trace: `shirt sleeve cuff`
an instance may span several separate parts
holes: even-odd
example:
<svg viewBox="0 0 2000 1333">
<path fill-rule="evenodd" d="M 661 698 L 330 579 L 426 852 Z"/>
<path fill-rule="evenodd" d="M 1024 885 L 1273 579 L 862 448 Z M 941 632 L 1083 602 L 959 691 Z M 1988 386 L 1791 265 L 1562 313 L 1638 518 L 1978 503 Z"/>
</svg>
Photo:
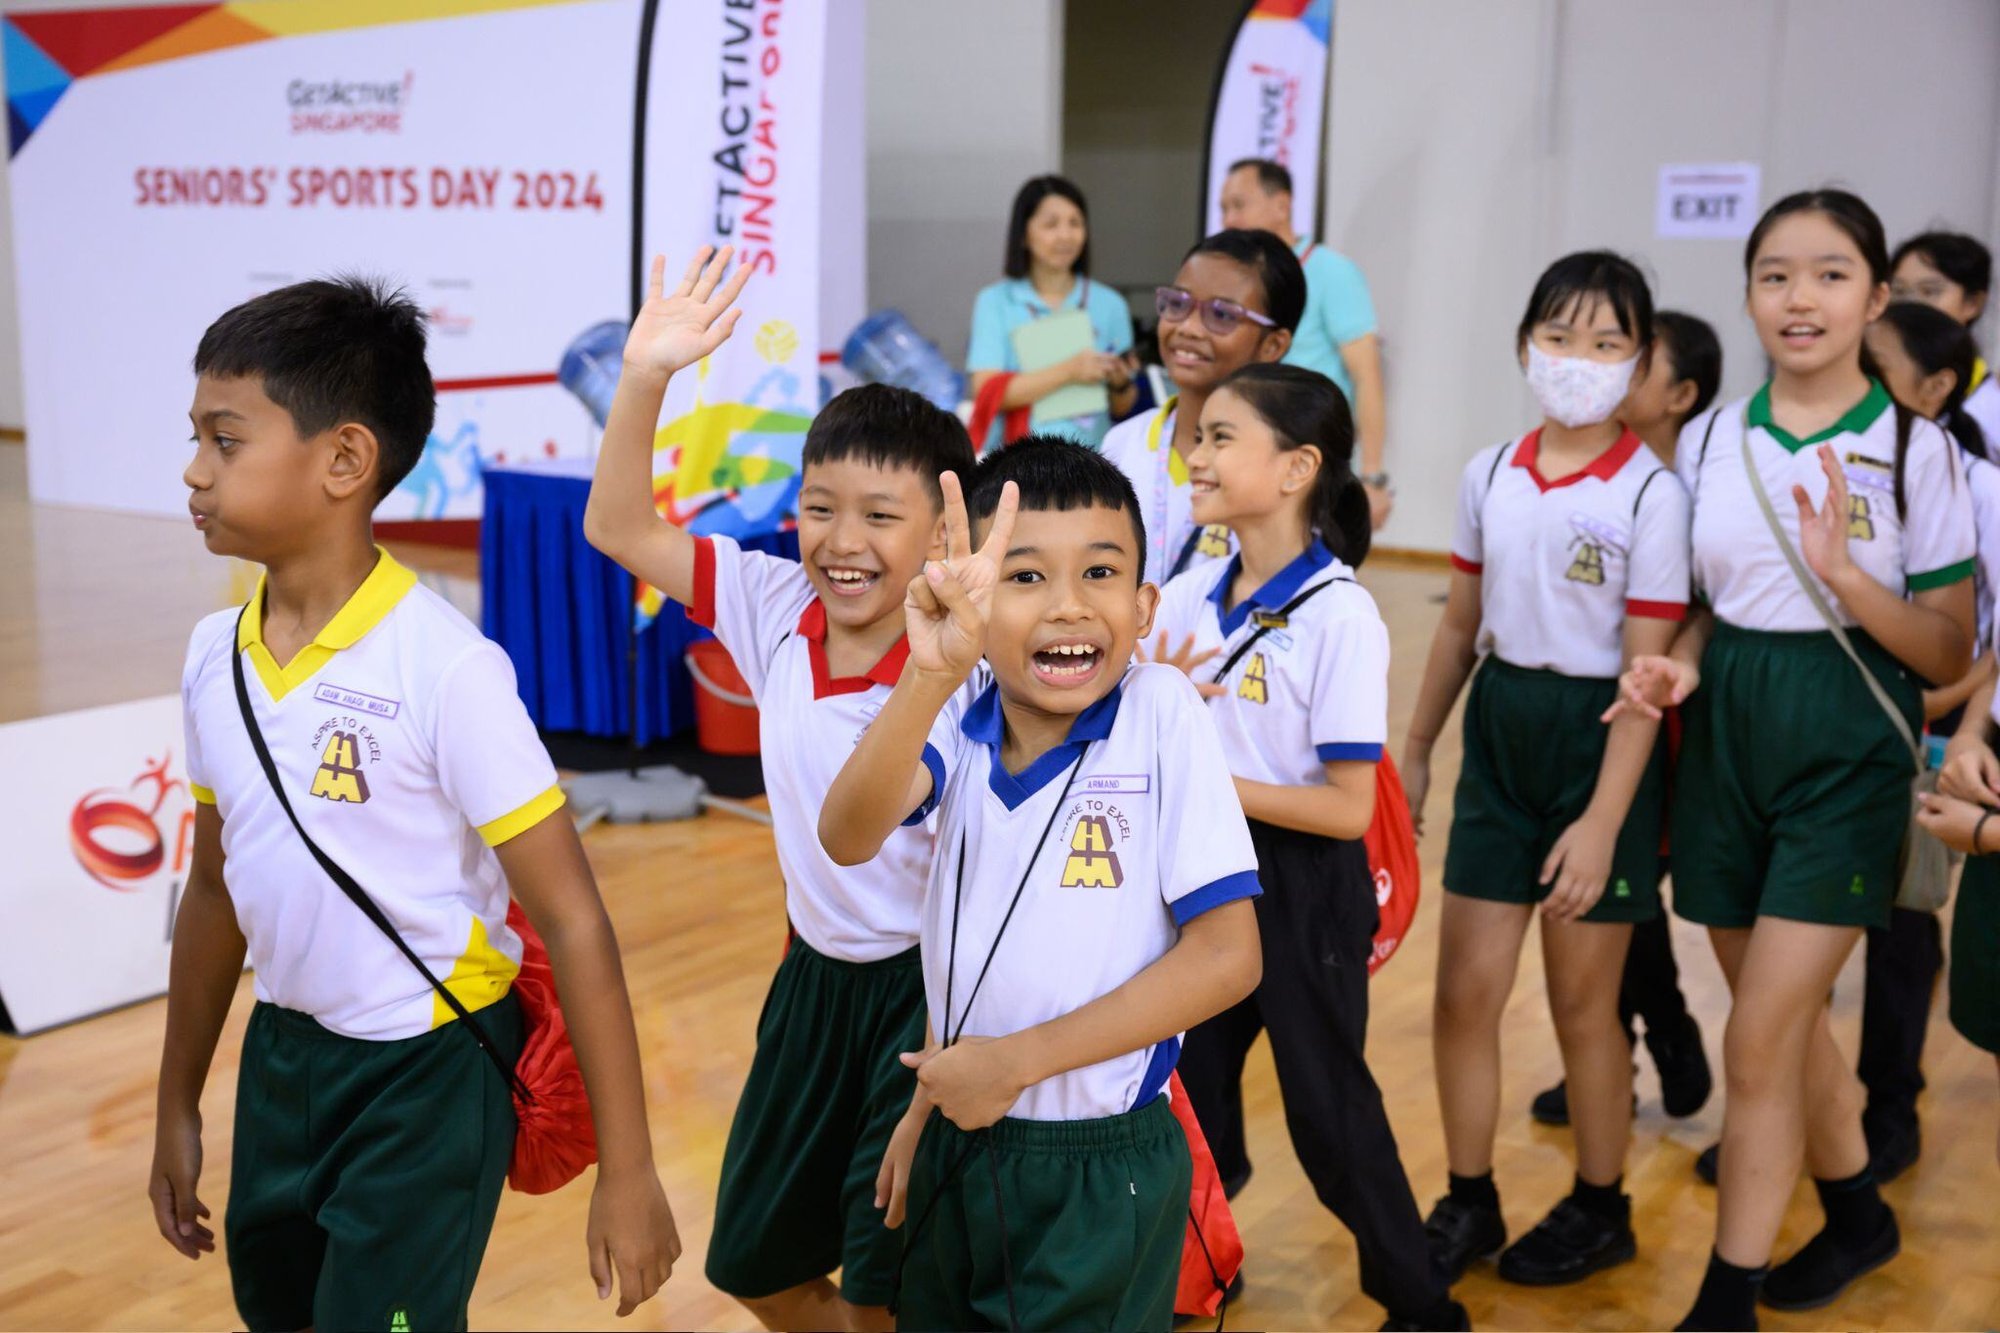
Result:
<svg viewBox="0 0 2000 1333">
<path fill-rule="evenodd" d="M 188 787 L 191 796 L 199 804 L 211 806 L 217 806 L 217 797 L 212 789 L 190 781 Z"/>
<path fill-rule="evenodd" d="M 1454 552 L 1450 556 L 1450 563 L 1452 568 L 1460 572 L 1472 575 L 1480 575 L 1483 571 L 1483 564 L 1465 558 Z"/>
<path fill-rule="evenodd" d="M 924 766 L 931 776 L 931 790 L 922 802 L 903 822 L 903 826 L 908 827 L 920 824 L 935 810 L 940 801 L 945 781 L 945 770 L 942 756 L 932 744 L 926 742 L 921 757 Z"/>
<path fill-rule="evenodd" d="M 1337 742 L 1315 745 L 1316 755 L 1322 763 L 1333 762 L 1380 762 L 1385 747 L 1381 743 Z"/>
<path fill-rule="evenodd" d="M 1625 612 L 1628 617 L 1650 618 L 1677 622 L 1685 620 L 1688 609 L 1686 602 L 1674 602 L 1627 599 Z"/>
<path fill-rule="evenodd" d="M 713 630 L 715 622 L 716 556 L 713 540 L 706 537 L 696 537 L 695 542 L 693 580 L 693 600 L 688 609 L 688 618 L 697 625 Z"/>
<path fill-rule="evenodd" d="M 1232 901 L 1254 898 L 1262 894 L 1256 870 L 1246 870 L 1229 875 L 1183 895 L 1169 904 L 1177 925 L 1183 927 L 1198 916 Z"/>
<path fill-rule="evenodd" d="M 490 822 L 478 826 L 477 832 L 489 847 L 497 847 L 535 826 L 562 807 L 566 798 L 559 784 L 545 791 L 514 811 Z"/>
<path fill-rule="evenodd" d="M 1909 592 L 1919 592 L 1946 586 L 1972 577 L 1975 569 L 1975 559 L 1967 559 L 1939 569 L 1918 573 L 1911 573 L 1906 576 L 1906 586 Z"/>
</svg>

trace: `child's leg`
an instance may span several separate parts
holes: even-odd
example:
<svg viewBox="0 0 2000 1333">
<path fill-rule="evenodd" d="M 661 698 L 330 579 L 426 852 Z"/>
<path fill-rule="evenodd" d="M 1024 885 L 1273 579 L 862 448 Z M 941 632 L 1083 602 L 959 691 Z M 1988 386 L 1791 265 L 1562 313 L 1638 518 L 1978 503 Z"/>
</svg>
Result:
<svg viewBox="0 0 2000 1333">
<path fill-rule="evenodd" d="M 305 1193 L 329 1239 L 313 1310 L 313 1327 L 324 1330 L 462 1329 L 514 1147 L 515 1119 L 509 1088 L 460 1020 L 419 1037 L 393 1042 L 358 1042 L 328 1035 L 332 1044 L 316 1061 L 312 1094 L 315 1122 L 339 1127 L 334 1142 L 307 1179 Z M 516 1059 L 524 1041 L 519 1003 L 511 995 L 472 1014 L 505 1057 Z"/>
<path fill-rule="evenodd" d="M 1247 1054 L 1264 1025 L 1256 993 L 1187 1032 L 1177 1070 L 1210 1147 L 1220 1179 L 1231 1193 L 1247 1179 L 1251 1168 L 1247 1152 L 1240 1080 Z M 1263 913 L 1261 896 L 1257 901 L 1261 930 Z"/>
<path fill-rule="evenodd" d="M 326 1248 L 326 1236 L 302 1204 L 302 1186 L 318 1155 L 310 1138 L 309 1094 L 312 1057 L 322 1044 L 301 1024 L 317 1028 L 310 1018 L 259 1002 L 252 1012 L 240 1061 L 225 1230 L 226 1250 L 236 1305 L 247 1329 L 296 1331 L 313 1323 L 313 1300 Z"/>
<path fill-rule="evenodd" d="M 1629 1037 L 1632 1018 L 1643 1019 L 1647 1034 L 1675 1032 L 1690 1017 L 1679 984 L 1677 964 L 1672 951 L 1669 916 L 1663 911 L 1651 920 L 1634 924 L 1620 983 L 1619 1011 Z"/>
<path fill-rule="evenodd" d="M 1523 938 L 1534 909 L 1528 905 L 1483 899 L 1447 892 L 1443 901 L 1433 1020 L 1434 1064 L 1450 1173 L 1466 1178 L 1489 1175 L 1500 1104 L 1500 1020 L 1513 983 Z"/>
<path fill-rule="evenodd" d="M 1562 1051 L 1576 1151 L 1578 1178 L 1591 1185 L 1610 1186 L 1622 1176 L 1630 1131 L 1632 1099 L 1629 1045 L 1618 1015 L 1617 997 L 1631 925 L 1612 922 L 1555 922 L 1543 920 L 1542 939 L 1550 1005 Z"/>
</svg>

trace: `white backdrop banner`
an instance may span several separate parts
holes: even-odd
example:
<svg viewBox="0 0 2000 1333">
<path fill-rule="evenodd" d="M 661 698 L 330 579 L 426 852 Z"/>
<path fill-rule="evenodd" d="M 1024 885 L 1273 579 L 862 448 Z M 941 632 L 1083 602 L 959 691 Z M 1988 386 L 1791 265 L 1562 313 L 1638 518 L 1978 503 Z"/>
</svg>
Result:
<svg viewBox="0 0 2000 1333">
<path fill-rule="evenodd" d="M 440 388 L 439 422 L 422 465 L 379 512 L 384 520 L 477 516 L 485 465 L 588 453 L 595 433 L 586 409 L 554 381 L 564 347 L 589 325 L 628 316 L 639 0 L 408 0 L 395 6 L 296 1 L 7 14 L 4 36 L 31 493 L 35 500 L 180 515 L 191 357 L 203 327 L 230 305 L 282 284 L 336 271 L 379 273 L 404 283 L 431 315 L 431 366 Z M 777 320 L 796 328 L 807 368 L 817 360 L 817 205 L 823 3 L 770 0 L 665 0 L 657 6 L 648 243 L 678 252 L 726 227 L 762 253 L 754 329 Z M 745 338 L 719 356 L 713 372 L 731 393 L 771 366 L 778 340 Z"/>
<path fill-rule="evenodd" d="M 15 1031 L 28 1033 L 163 993 L 167 986 L 172 927 L 191 856 L 194 805 L 186 784 L 180 699 L 175 695 L 0 726 L 0 839 L 8 849 L 0 890 L 0 993 Z"/>
<path fill-rule="evenodd" d="M 1227 56 L 1211 113 L 1204 206 L 1208 234 L 1221 229 L 1219 197 L 1230 163 L 1247 158 L 1264 158 L 1285 165 L 1293 176 L 1293 230 L 1300 235 L 1316 235 L 1326 91 L 1330 65 L 1331 0 L 1257 0 L 1247 10 Z"/>
</svg>

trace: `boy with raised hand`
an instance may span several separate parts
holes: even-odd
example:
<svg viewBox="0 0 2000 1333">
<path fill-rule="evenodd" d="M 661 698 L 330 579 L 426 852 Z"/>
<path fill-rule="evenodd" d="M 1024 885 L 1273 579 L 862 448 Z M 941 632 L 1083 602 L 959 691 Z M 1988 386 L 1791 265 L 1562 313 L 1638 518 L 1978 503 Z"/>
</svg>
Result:
<svg viewBox="0 0 2000 1333">
<path fill-rule="evenodd" d="M 1164 1096 L 1184 1031 L 1249 995 L 1262 969 L 1253 898 L 1259 892 L 1254 850 L 1212 722 L 1193 684 L 1174 666 L 1131 663 L 1135 642 L 1149 630 L 1158 590 L 1143 581 L 1144 532 L 1132 486 L 1112 462 L 1076 444 L 1032 437 L 987 460 L 974 475 L 969 510 L 985 531 L 977 552 L 957 476 L 944 477 L 948 553 L 909 582 L 905 610 L 910 652 L 896 686 L 829 791 L 818 829 L 826 849 L 841 864 L 865 863 L 903 821 L 938 812 L 938 847 L 924 904 L 922 953 L 931 1029 L 939 1039 L 903 1056 L 919 1079 L 877 1184 L 895 1222 L 909 1213 L 899 1328 L 1169 1328 L 1189 1200 L 1190 1152 Z M 983 656 L 993 680 L 968 704 L 961 692 Z"/>
<path fill-rule="evenodd" d="M 653 1163 L 634 1027 L 615 939 L 548 758 L 519 698 L 505 654 L 371 540 L 371 513 L 419 459 L 435 415 L 422 315 L 408 296 L 358 278 L 282 287 L 228 311 L 205 332 L 195 356 L 190 513 L 209 550 L 265 566 L 249 605 L 207 617 L 194 631 L 183 682 L 189 781 L 197 806 L 192 867 L 176 921 L 150 1194 L 161 1235 L 191 1260 L 216 1246 L 197 1187 L 202 1161 L 200 1095 L 248 951 L 257 995 L 240 1062 L 226 1239 L 236 1306 L 249 1329 L 461 1329 L 508 1168 L 517 1124 L 508 1085 L 490 1055 L 510 1065 L 522 1049 L 522 1016 L 511 988 L 523 947 L 505 922 L 512 893 L 544 936 L 593 1109 L 600 1160 L 587 1233 L 589 1267 L 602 1299 L 617 1280 L 621 1316 L 652 1295 L 669 1274 L 681 1248 Z M 300 830 L 371 897 L 413 953 L 460 1003 L 463 1019 L 317 861 Z M 269 750 L 270 779 L 251 727 Z"/>
<path fill-rule="evenodd" d="M 897 1056 L 922 1044 L 924 1006 L 917 946 L 920 900 L 933 849 L 932 830 L 922 820 L 895 831 L 880 859 L 864 867 L 838 867 L 822 852 L 813 825 L 842 760 L 887 698 L 905 663 L 902 591 L 933 553 L 941 534 L 939 475 L 973 467 L 971 443 L 960 421 L 908 391 L 870 385 L 841 393 L 814 418 L 803 447 L 798 562 L 743 550 L 727 537 L 698 538 L 659 517 L 652 497 L 652 442 L 669 376 L 717 348 L 734 326 L 746 268 L 723 280 L 730 251 L 698 254 L 671 297 L 663 291 L 663 259 L 654 264 L 648 298 L 631 331 L 586 515 L 586 534 L 599 549 L 686 607 L 728 647 L 762 713 L 762 762 L 794 940 L 773 981 L 758 1029 L 756 1051 L 726 1147 L 706 1274 L 772 1329 L 887 1328 L 901 1243 L 874 1203 L 875 1174 L 915 1082 Z"/>
</svg>

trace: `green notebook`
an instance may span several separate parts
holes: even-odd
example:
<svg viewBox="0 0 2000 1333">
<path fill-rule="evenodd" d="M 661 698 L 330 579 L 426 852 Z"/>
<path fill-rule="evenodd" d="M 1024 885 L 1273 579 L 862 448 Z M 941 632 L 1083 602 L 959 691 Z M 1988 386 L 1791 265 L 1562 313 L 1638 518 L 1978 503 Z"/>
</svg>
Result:
<svg viewBox="0 0 2000 1333">
<path fill-rule="evenodd" d="M 1032 321 L 1013 330 L 1012 339 L 1020 367 L 1023 372 L 1044 369 L 1094 347 L 1094 331 L 1087 313 L 1080 309 L 1067 309 Z M 1068 384 L 1033 404 L 1030 420 L 1033 427 L 1067 419 L 1109 412 L 1109 392 L 1103 384 Z"/>
</svg>

